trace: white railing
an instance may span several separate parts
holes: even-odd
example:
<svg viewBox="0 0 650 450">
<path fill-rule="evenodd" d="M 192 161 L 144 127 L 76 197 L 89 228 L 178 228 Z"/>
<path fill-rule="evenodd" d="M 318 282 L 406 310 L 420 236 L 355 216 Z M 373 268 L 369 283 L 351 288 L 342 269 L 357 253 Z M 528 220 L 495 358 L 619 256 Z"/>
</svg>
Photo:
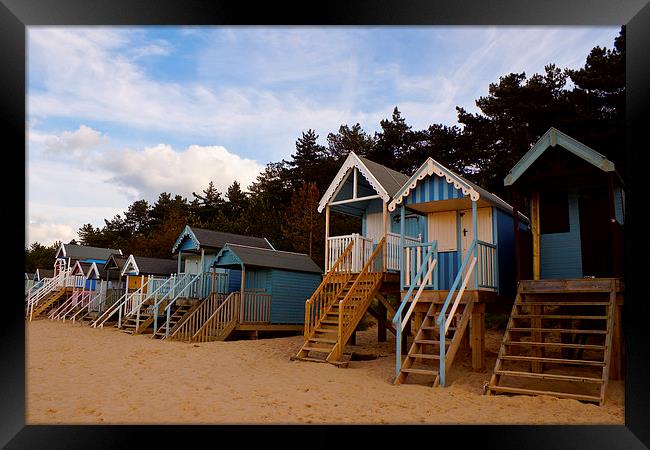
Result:
<svg viewBox="0 0 650 450">
<path fill-rule="evenodd" d="M 388 270 L 394 271 L 398 271 L 402 268 L 401 261 L 401 239 L 400 234 L 389 232 L 386 237 L 386 266 Z M 406 246 L 413 244 L 421 243 L 421 236 L 413 237 L 405 236 L 404 241 Z"/>
<path fill-rule="evenodd" d="M 133 315 L 137 315 L 137 326 L 139 326 L 139 318 L 142 307 L 149 299 L 156 299 L 158 295 L 172 285 L 175 279 L 175 274 L 166 279 L 149 275 L 144 279 L 140 287 L 126 298 L 118 310 L 118 329 L 122 324 L 122 320 Z M 154 291 L 150 288 L 154 285 L 159 285 Z M 165 280 L 160 284 L 160 280 Z"/>
<path fill-rule="evenodd" d="M 478 288 L 498 289 L 498 265 L 496 259 L 497 246 L 493 244 L 481 241 L 477 241 L 477 256 Z"/>
<path fill-rule="evenodd" d="M 50 278 L 44 278 L 40 280 L 35 282 L 32 280 L 26 280 L 28 281 L 32 281 L 33 284 L 30 287 L 25 293 L 26 297 L 26 301 L 31 296 L 38 290 L 41 288 L 46 281 L 52 279 Z"/>
<path fill-rule="evenodd" d="M 429 265 L 434 261 L 438 259 L 437 241 L 433 241 L 426 243 L 416 242 L 408 242 L 404 248 L 404 264 L 402 268 L 403 276 L 403 289 L 410 287 L 413 282 L 417 286 L 424 282 L 428 286 L 435 286 L 437 278 L 437 270 L 430 273 L 425 277 L 417 277 L 416 274 L 420 273 L 421 268 L 424 264 Z M 428 249 L 432 249 L 431 253 Z"/>
<path fill-rule="evenodd" d="M 360 272 L 363 267 L 372 253 L 374 248 L 372 240 L 357 233 L 348 235 L 329 237 L 328 242 L 326 272 L 331 268 L 352 241 L 354 244 L 352 250 L 352 263 L 351 272 Z"/>
<path fill-rule="evenodd" d="M 80 318 L 92 312 L 101 312 L 104 310 L 109 292 L 107 289 L 105 281 L 102 281 L 97 290 L 92 294 L 90 299 L 86 306 L 82 308 L 75 313 L 69 319 L 74 323 L 78 317 Z M 112 291 L 109 293 L 112 294 Z"/>
<path fill-rule="evenodd" d="M 165 329 L 165 337 L 169 337 L 171 312 L 172 307 L 179 298 L 196 298 L 201 289 L 203 277 L 203 274 L 184 274 L 179 283 L 175 284 L 173 291 L 175 295 L 165 307 L 164 314 L 166 316 Z M 158 329 L 158 319 L 159 303 L 154 304 L 154 323 L 153 334 L 155 335 Z"/>
<path fill-rule="evenodd" d="M 26 314 L 31 322 L 33 313 L 35 307 L 52 292 L 59 289 L 64 286 L 68 286 L 66 284 L 71 277 L 70 275 L 71 269 L 60 272 L 56 277 L 46 279 L 40 287 L 34 291 L 32 291 L 26 300 Z"/>
</svg>

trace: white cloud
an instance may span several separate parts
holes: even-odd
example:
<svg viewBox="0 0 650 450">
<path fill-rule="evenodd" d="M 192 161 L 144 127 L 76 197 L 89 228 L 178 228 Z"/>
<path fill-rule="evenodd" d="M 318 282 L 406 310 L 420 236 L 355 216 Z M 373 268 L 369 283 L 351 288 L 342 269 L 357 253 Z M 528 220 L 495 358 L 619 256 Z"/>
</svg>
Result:
<svg viewBox="0 0 650 450">
<path fill-rule="evenodd" d="M 40 150 L 48 145 L 53 136 L 30 128 L 28 132 L 27 201 L 27 243 L 38 241 L 47 245 L 57 240 L 66 242 L 77 237 L 77 230 L 86 222 L 102 228 L 104 220 L 123 213 L 131 202 L 143 198 L 153 203 L 162 191 L 182 195 L 190 199 L 192 192 L 201 192 L 212 180 L 219 191 L 224 192 L 236 179 L 245 190 L 264 167 L 254 160 L 243 158 L 229 151 L 224 146 L 208 146 L 192 145 L 180 151 L 176 151 L 169 145 L 162 144 L 142 149 L 109 150 L 98 153 L 87 154 L 85 158 L 61 158 L 58 154 L 42 153 L 38 156 Z M 102 135 L 99 131 L 77 133 L 84 137 Z M 70 136 L 76 133 L 63 132 L 59 136 Z"/>
<path fill-rule="evenodd" d="M 86 150 L 91 149 L 109 140 L 107 136 L 85 125 L 81 125 L 76 131 L 65 131 L 59 135 L 50 135 L 45 137 L 44 141 L 46 150 L 55 153 L 75 154 L 76 155 Z"/>
<path fill-rule="evenodd" d="M 260 164 L 253 160 L 243 158 L 230 152 L 222 146 L 206 146 L 192 145 L 182 151 L 175 151 L 170 145 L 160 144 L 143 150 L 123 150 L 110 155 L 104 155 L 98 160 L 101 166 L 112 173 L 111 182 L 136 190 L 142 196 L 153 201 L 163 191 L 191 197 L 191 192 L 201 192 L 212 180 L 218 190 L 224 192 L 233 181 L 238 181 L 244 190 L 253 181 L 263 168 Z"/>
<path fill-rule="evenodd" d="M 51 245 L 57 241 L 64 242 L 68 242 L 73 239 L 77 239 L 77 229 L 73 225 L 60 223 L 30 223 L 26 231 L 26 238 L 27 246 L 31 245 L 31 243 L 38 242 L 46 246 Z"/>
</svg>

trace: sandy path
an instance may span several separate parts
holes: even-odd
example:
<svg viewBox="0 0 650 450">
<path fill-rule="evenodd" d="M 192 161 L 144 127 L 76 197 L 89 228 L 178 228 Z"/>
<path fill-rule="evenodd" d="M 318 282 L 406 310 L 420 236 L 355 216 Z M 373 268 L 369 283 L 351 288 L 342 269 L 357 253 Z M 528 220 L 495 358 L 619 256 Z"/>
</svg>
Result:
<svg viewBox="0 0 650 450">
<path fill-rule="evenodd" d="M 388 355 L 372 361 L 351 362 L 348 369 L 340 369 L 330 365 L 288 360 L 301 346 L 302 336 L 282 338 L 196 344 L 153 340 L 145 336 L 130 336 L 112 328 L 94 329 L 76 324 L 53 322 L 46 319 L 28 323 L 27 331 L 27 424 L 69 423 L 143 424 L 148 423 L 373 423 L 472 423 L 624 424 L 623 382 L 610 382 L 607 401 L 602 407 L 573 400 L 543 397 L 481 395 L 481 386 L 489 377 L 494 364 L 494 355 L 488 355 L 485 373 L 471 373 L 469 357 L 460 353 L 450 376 L 451 386 L 443 389 L 414 385 L 393 386 L 394 356 L 391 342 L 377 344 L 375 329 L 358 333 L 356 350 L 382 353 Z M 499 335 L 489 333 L 487 345 L 489 351 L 498 351 Z"/>
</svg>

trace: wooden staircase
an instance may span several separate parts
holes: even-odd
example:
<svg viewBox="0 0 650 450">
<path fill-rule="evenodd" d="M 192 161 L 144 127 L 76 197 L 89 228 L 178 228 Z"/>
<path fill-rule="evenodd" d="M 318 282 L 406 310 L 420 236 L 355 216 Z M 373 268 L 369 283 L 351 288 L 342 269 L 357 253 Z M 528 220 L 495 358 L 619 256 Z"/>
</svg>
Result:
<svg viewBox="0 0 650 450">
<path fill-rule="evenodd" d="M 573 280 L 524 280 L 519 283 L 517 295 L 488 388 L 489 393 L 502 393 L 536 395 L 543 394 L 603 404 L 608 383 L 617 292 L 616 279 L 577 279 Z"/>
<path fill-rule="evenodd" d="M 435 387 L 439 385 L 440 379 L 440 330 L 436 320 L 443 304 L 432 302 L 416 334 L 406 357 L 402 363 L 400 372 L 393 383 L 397 385 L 403 383 L 408 379 L 419 384 L 429 384 Z M 466 304 L 461 303 L 453 317 L 452 324 L 447 330 L 445 342 L 445 364 L 448 370 L 452 365 L 463 338 L 469 330 L 469 321 L 473 304 L 472 299 Z M 409 378 L 410 375 L 417 375 L 413 379 Z"/>
<path fill-rule="evenodd" d="M 327 362 L 341 366 L 348 365 L 343 356 L 345 346 L 369 307 L 370 303 L 381 287 L 383 279 L 386 241 L 384 237 L 376 247 L 361 271 L 357 274 L 351 273 L 347 259 L 354 243 L 351 243 L 334 265 L 317 290 L 306 303 L 305 342 L 296 356 L 291 359 L 316 362 Z"/>
<path fill-rule="evenodd" d="M 44 298 L 40 300 L 34 308 L 32 313 L 32 317 L 37 317 L 43 313 L 49 312 L 61 298 L 63 296 L 66 294 L 66 287 L 59 287 L 61 288 L 52 291 Z"/>
<path fill-rule="evenodd" d="M 115 327 L 124 332 L 130 334 L 140 334 L 145 332 L 153 322 L 155 317 L 152 305 L 143 304 L 137 311 L 122 318 L 121 324 L 116 324 Z"/>
<path fill-rule="evenodd" d="M 191 314 L 191 313 L 195 311 L 199 305 L 198 303 L 190 304 L 178 304 L 178 301 L 174 305 L 174 309 L 170 316 L 169 325 L 169 332 L 170 336 L 174 333 Z M 163 323 L 153 334 L 151 338 L 158 339 L 166 339 L 166 324 Z"/>
<path fill-rule="evenodd" d="M 229 295 L 221 293 L 212 293 L 194 309 L 190 312 L 186 318 L 171 330 L 168 339 L 185 341 L 189 342 L 201 328 L 213 315 L 216 311 L 226 299 Z"/>
<path fill-rule="evenodd" d="M 181 328 L 187 327 L 184 332 L 174 333 L 176 339 L 183 339 L 192 342 L 199 342 L 222 341 L 227 339 L 237 326 L 240 313 L 241 299 L 240 292 L 232 292 L 223 300 L 217 298 L 211 300 L 216 302 L 216 308 L 210 315 L 210 316 L 199 325 L 196 321 L 200 319 L 200 312 L 196 318 L 194 313 L 190 313 L 188 319 L 181 324 Z M 201 311 L 207 311 L 204 306 Z M 206 305 L 207 309 L 211 306 Z"/>
</svg>

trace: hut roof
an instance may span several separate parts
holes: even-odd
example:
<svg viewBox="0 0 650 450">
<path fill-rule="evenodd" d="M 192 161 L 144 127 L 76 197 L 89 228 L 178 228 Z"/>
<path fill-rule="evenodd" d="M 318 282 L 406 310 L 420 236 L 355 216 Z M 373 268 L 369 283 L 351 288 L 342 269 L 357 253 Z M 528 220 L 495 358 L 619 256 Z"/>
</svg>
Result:
<svg viewBox="0 0 650 450">
<path fill-rule="evenodd" d="M 249 236 L 191 227 L 188 224 L 177 239 L 172 249 L 172 253 L 177 253 L 179 247 L 184 240 L 188 238 L 195 242 L 197 249 L 202 248 L 208 248 L 219 249 L 223 248 L 225 244 L 229 243 L 261 248 L 273 249 L 273 247 L 266 238 Z"/>
<path fill-rule="evenodd" d="M 507 175 L 504 180 L 504 185 L 509 186 L 515 183 L 538 158 L 550 147 L 554 147 L 558 145 L 561 147 L 605 172 L 615 172 L 615 168 L 614 163 L 610 161 L 602 154 L 560 131 L 551 127 L 514 166 Z"/>
<path fill-rule="evenodd" d="M 232 244 L 227 244 L 221 251 L 218 256 L 214 265 L 219 268 L 219 256 L 227 252 L 232 252 L 241 263 L 245 266 L 249 266 L 280 269 L 321 274 L 322 271 L 307 254 L 296 253 Z"/>
<path fill-rule="evenodd" d="M 335 195 L 339 187 L 344 181 L 350 170 L 355 166 L 372 187 L 381 197 L 386 202 L 390 201 L 408 179 L 408 175 L 399 172 L 355 154 L 354 152 L 350 152 L 320 201 L 318 207 L 318 211 L 322 212 L 326 205 Z"/>
<path fill-rule="evenodd" d="M 111 269 L 120 269 L 121 271 L 128 259 L 128 257 L 118 253 L 113 253 L 109 257 L 103 265 L 102 270 Z"/>
<path fill-rule="evenodd" d="M 173 259 L 169 259 L 157 258 L 138 256 L 131 254 L 122 269 L 122 275 L 132 270 L 136 272 L 140 275 L 164 275 L 168 276 L 177 271 L 177 261 Z"/>
<path fill-rule="evenodd" d="M 56 254 L 56 258 L 70 258 L 74 260 L 95 260 L 106 261 L 113 253 L 122 254 L 121 250 L 117 249 L 104 248 L 71 244 L 61 244 L 61 245 Z"/>
<path fill-rule="evenodd" d="M 48 269 L 38 268 L 36 271 L 36 279 L 40 280 L 46 278 L 52 278 L 54 273 L 53 269 Z"/>
<path fill-rule="evenodd" d="M 429 157 L 407 182 L 402 187 L 388 206 L 389 211 L 394 211 L 397 205 L 402 203 L 404 200 L 423 178 L 434 174 L 445 179 L 447 183 L 453 184 L 454 187 L 461 190 L 463 194 L 469 196 L 472 201 L 477 201 L 481 198 L 491 204 L 499 208 L 508 212 L 512 212 L 513 207 L 495 194 L 491 193 L 449 169 L 430 157 Z M 528 223 L 528 218 L 520 213 L 521 219 Z"/>
</svg>

